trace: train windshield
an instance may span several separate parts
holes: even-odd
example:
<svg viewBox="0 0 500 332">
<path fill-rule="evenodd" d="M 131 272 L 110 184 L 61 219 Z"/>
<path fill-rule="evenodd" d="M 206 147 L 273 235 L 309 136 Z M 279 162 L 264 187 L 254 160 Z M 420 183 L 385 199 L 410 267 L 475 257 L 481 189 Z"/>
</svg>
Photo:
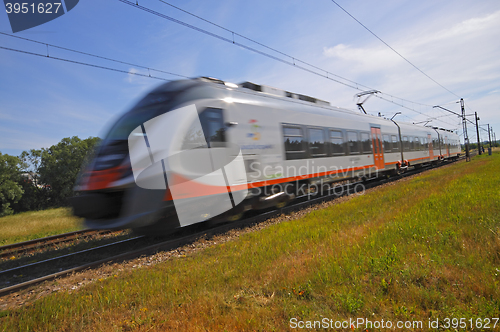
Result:
<svg viewBox="0 0 500 332">
<path fill-rule="evenodd" d="M 123 115 L 111 128 L 106 136 L 106 140 L 127 140 L 131 132 L 137 127 L 156 116 L 166 112 L 170 109 L 168 107 L 169 95 L 164 93 L 163 93 L 161 94 L 149 94 L 143 99 L 131 110 Z"/>
</svg>

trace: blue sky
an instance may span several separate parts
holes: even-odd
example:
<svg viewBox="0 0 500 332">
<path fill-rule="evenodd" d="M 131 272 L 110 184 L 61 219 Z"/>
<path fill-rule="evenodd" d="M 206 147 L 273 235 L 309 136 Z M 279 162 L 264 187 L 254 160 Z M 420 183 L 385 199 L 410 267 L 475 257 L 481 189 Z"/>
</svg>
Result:
<svg viewBox="0 0 500 332">
<path fill-rule="evenodd" d="M 428 75 L 454 93 L 450 93 L 423 75 L 383 44 L 329 0 L 306 1 L 241 1 L 219 0 L 189 1 L 165 0 L 172 4 L 240 34 L 335 74 L 391 95 L 418 103 L 403 102 L 410 110 L 373 97 L 364 105 L 368 112 L 390 117 L 397 112 L 403 112 L 396 119 L 416 122 L 439 116 L 430 124 L 451 129 L 462 129 L 456 116 L 440 117 L 447 114 L 428 106 L 440 105 L 460 113 L 457 95 L 465 99 L 467 113 L 477 111 L 483 125 L 488 123 L 500 133 L 500 4 L 499 0 L 469 1 L 460 0 L 446 1 L 354 1 L 338 0 L 339 4 L 391 46 Z M 117 0 L 82 0 L 73 10 L 53 21 L 14 35 L 21 37 L 191 77 L 210 76 L 236 83 L 246 81 L 272 86 L 330 101 L 332 105 L 350 108 L 357 112 L 354 95 L 359 91 L 265 57 L 132 7 Z M 111 122 L 149 90 L 163 82 L 158 80 L 84 66 L 0 49 L 0 152 L 15 155 L 32 148 L 50 147 L 65 137 L 76 136 L 83 138 L 102 135 Z M 231 39 L 231 33 L 203 22 L 157 0 L 138 0 L 141 5 Z M 148 74 L 146 69 L 111 62 L 49 47 L 49 55 L 128 71 Z M 47 47 L 0 34 L 0 46 L 43 54 L 47 54 Z M 0 32 L 12 34 L 6 12 L 0 14 Z M 234 40 L 285 59 L 290 60 L 236 36 Z M 476 141 L 474 129 L 468 126 L 471 143 Z M 177 79 L 172 75 L 150 72 L 166 79 Z M 482 139 L 486 139 L 486 132 L 482 131 Z"/>
</svg>

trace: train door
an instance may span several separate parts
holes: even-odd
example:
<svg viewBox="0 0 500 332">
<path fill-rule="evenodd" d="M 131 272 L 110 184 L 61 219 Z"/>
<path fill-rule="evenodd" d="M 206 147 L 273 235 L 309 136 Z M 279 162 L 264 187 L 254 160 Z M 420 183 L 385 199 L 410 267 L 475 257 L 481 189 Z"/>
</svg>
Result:
<svg viewBox="0 0 500 332">
<path fill-rule="evenodd" d="M 383 150 L 382 141 L 381 128 L 371 127 L 372 145 L 373 148 L 374 162 L 376 169 L 384 169 L 385 167 Z"/>
<path fill-rule="evenodd" d="M 447 155 L 448 157 L 450 156 L 449 147 L 450 147 L 448 138 L 449 137 L 445 136 L 445 143 Z"/>
<path fill-rule="evenodd" d="M 429 155 L 431 162 L 434 158 L 433 147 L 431 134 L 428 134 L 427 137 L 428 144 L 429 150 Z"/>
</svg>

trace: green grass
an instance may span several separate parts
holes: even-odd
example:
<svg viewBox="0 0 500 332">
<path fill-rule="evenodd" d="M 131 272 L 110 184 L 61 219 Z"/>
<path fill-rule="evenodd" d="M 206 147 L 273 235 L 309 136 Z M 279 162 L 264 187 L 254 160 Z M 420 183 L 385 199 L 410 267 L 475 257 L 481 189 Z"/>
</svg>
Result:
<svg viewBox="0 0 500 332">
<path fill-rule="evenodd" d="M 387 186 L 326 209 L 315 211 L 301 219 L 275 225 L 258 232 L 243 235 L 237 240 L 218 245 L 196 254 L 130 272 L 118 273 L 115 277 L 98 281 L 70 294 L 63 292 L 45 297 L 22 309 L 0 313 L 0 329 L 25 331 L 34 330 L 63 331 L 67 330 L 126 331 L 130 330 L 189 331 L 281 331 L 290 329 L 290 319 L 312 321 L 326 318 L 336 320 L 367 318 L 373 321 L 423 321 L 424 330 L 430 320 L 449 318 L 481 319 L 500 317 L 500 153 L 492 156 L 481 156 L 468 163 L 463 162 L 430 172 L 392 186 Z"/>
<path fill-rule="evenodd" d="M 26 212 L 0 218 L 0 245 L 5 245 L 18 242 L 25 241 L 48 236 L 74 231 L 84 228 L 82 222 L 83 219 L 75 217 L 71 214 L 71 210 L 67 208 L 58 208 L 40 211 Z"/>
</svg>

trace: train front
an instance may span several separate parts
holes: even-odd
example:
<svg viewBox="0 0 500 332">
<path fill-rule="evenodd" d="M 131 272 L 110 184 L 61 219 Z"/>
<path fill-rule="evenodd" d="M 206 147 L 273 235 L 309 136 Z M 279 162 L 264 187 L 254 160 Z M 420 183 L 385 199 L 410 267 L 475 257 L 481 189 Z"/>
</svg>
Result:
<svg viewBox="0 0 500 332">
<path fill-rule="evenodd" d="M 178 228 L 206 220 L 232 211 L 247 196 L 245 168 L 240 148 L 226 141 L 222 110 L 219 104 L 221 98 L 213 98 L 207 85 L 196 81 L 178 81 L 163 85 L 149 94 L 114 124 L 100 145 L 92 162 L 82 170 L 75 188 L 76 195 L 71 201 L 75 215 L 84 218 L 88 228 L 105 229 L 126 229 L 131 228 L 140 233 L 151 234 L 167 233 Z"/>
</svg>

